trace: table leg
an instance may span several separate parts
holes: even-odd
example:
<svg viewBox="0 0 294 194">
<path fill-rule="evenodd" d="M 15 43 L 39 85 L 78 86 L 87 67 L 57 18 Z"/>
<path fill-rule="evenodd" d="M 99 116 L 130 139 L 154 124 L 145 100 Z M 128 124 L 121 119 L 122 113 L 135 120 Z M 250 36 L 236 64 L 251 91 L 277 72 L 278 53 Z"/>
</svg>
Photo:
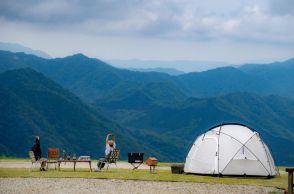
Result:
<svg viewBox="0 0 294 194">
<path fill-rule="evenodd" d="M 291 194 L 293 193 L 293 172 L 288 172 L 288 193 Z"/>
<path fill-rule="evenodd" d="M 156 166 L 152 165 L 150 167 L 150 173 L 155 173 L 155 167 Z"/>
<path fill-rule="evenodd" d="M 74 162 L 74 172 L 75 170 L 76 162 Z"/>
<path fill-rule="evenodd" d="M 61 162 L 58 162 L 58 169 L 60 172 L 60 166 Z"/>
</svg>

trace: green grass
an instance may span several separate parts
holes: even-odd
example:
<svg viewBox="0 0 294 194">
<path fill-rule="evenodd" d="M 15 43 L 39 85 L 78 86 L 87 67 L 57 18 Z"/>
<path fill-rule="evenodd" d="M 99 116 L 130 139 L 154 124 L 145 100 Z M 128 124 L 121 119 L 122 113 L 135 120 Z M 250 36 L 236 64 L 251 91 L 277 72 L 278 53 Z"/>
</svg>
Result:
<svg viewBox="0 0 294 194">
<path fill-rule="evenodd" d="M 21 158 L 17 157 L 5 156 L 0 156 L 0 162 L 5 162 L 14 161 L 12 162 L 19 161 L 21 162 L 26 161 L 30 161 L 30 159 L 28 158 Z"/>
<path fill-rule="evenodd" d="M 163 170 L 159 170 L 154 174 L 150 174 L 148 170 L 138 170 L 120 169 L 114 168 L 107 171 L 97 172 L 90 172 L 86 169 L 79 169 L 75 172 L 72 171 L 72 169 L 64 169 L 60 171 L 50 170 L 46 172 L 35 171 L 31 172 L 30 169 L 18 168 L 14 169 L 10 168 L 0 168 L 0 177 L 52 177 L 59 178 L 63 177 L 74 178 L 87 178 L 110 179 L 117 179 L 138 180 L 161 181 L 194 182 L 212 183 L 233 184 L 246 184 L 268 186 L 272 186 L 284 189 L 286 189 L 287 185 L 287 174 L 283 173 L 281 176 L 269 179 L 265 178 L 247 177 L 220 177 L 205 176 L 186 174 L 173 174 L 169 171 Z"/>
<path fill-rule="evenodd" d="M 75 172 L 71 169 L 63 169 L 60 171 L 50 170 L 46 172 L 41 172 L 36 169 L 36 171 L 31 172 L 30 169 L 20 168 L 0 168 L 0 177 L 52 177 L 85 178 L 115 179 L 139 180 L 162 181 L 172 181 L 195 182 L 213 183 L 234 184 L 248 184 L 255 185 L 272 186 L 284 189 L 288 188 L 287 187 L 287 174 L 285 171 L 285 167 L 279 167 L 281 175 L 274 178 L 269 179 L 265 178 L 249 177 L 227 177 L 229 176 L 222 177 L 204 176 L 188 174 L 173 174 L 169 171 L 165 170 L 157 170 L 155 174 L 150 174 L 149 170 L 145 170 L 137 169 L 139 170 L 122 169 L 112 168 L 107 171 L 97 172 L 91 172 L 87 169 L 79 169 Z M 29 158 L 0 157 L 0 162 L 10 162 L 21 161 L 29 161 Z M 158 163 L 158 166 L 163 167 L 169 167 L 173 164 L 181 164 L 179 163 Z"/>
</svg>

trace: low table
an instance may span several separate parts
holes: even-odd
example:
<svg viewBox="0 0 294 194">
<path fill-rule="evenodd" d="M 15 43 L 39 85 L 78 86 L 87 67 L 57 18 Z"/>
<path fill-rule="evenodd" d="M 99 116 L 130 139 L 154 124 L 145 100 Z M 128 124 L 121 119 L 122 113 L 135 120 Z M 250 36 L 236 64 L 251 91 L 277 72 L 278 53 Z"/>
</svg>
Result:
<svg viewBox="0 0 294 194">
<path fill-rule="evenodd" d="M 49 164 L 54 164 L 55 166 L 55 171 L 56 169 L 56 164 L 59 162 L 56 160 L 47 160 L 46 163 L 46 167 L 47 171 L 49 168 Z"/>
<path fill-rule="evenodd" d="M 60 166 L 62 162 L 67 163 L 68 162 L 72 162 L 74 165 L 74 170 L 75 172 L 76 163 L 89 163 L 90 171 L 92 171 L 91 164 L 91 160 L 59 160 L 57 161 L 58 165 L 58 170 L 60 170 Z"/>
</svg>

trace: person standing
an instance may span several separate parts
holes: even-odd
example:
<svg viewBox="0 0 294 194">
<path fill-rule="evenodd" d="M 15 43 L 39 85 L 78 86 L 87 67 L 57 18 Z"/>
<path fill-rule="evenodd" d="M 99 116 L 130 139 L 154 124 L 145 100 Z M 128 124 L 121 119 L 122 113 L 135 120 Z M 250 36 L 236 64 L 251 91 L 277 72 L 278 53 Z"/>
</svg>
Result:
<svg viewBox="0 0 294 194">
<path fill-rule="evenodd" d="M 40 140 L 39 136 L 36 136 L 35 139 L 35 143 L 33 145 L 32 150 L 34 154 L 36 160 L 37 162 L 40 158 L 41 160 L 42 153 L 40 145 Z"/>
<path fill-rule="evenodd" d="M 33 151 L 35 158 L 36 161 L 40 161 L 41 165 L 40 169 L 41 171 L 45 171 L 46 169 L 45 170 L 46 163 L 46 159 L 42 158 L 42 153 L 40 144 L 40 140 L 39 136 L 36 136 L 35 139 L 35 143 L 34 143 L 32 148 L 31 150 Z"/>
</svg>

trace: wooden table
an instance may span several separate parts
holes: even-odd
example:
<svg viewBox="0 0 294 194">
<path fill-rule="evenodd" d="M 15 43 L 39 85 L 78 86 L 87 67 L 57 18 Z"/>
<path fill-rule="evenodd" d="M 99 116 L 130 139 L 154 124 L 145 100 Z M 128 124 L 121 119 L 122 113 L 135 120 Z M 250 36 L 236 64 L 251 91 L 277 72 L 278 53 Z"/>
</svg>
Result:
<svg viewBox="0 0 294 194">
<path fill-rule="evenodd" d="M 87 163 L 89 163 L 90 171 L 92 171 L 91 164 L 91 160 L 60 160 L 56 161 L 58 162 L 58 170 L 60 170 L 60 166 L 63 161 L 65 163 L 70 162 L 68 163 L 72 162 L 74 165 L 74 170 L 75 172 L 76 163 L 84 163 L 82 162 Z"/>
</svg>

